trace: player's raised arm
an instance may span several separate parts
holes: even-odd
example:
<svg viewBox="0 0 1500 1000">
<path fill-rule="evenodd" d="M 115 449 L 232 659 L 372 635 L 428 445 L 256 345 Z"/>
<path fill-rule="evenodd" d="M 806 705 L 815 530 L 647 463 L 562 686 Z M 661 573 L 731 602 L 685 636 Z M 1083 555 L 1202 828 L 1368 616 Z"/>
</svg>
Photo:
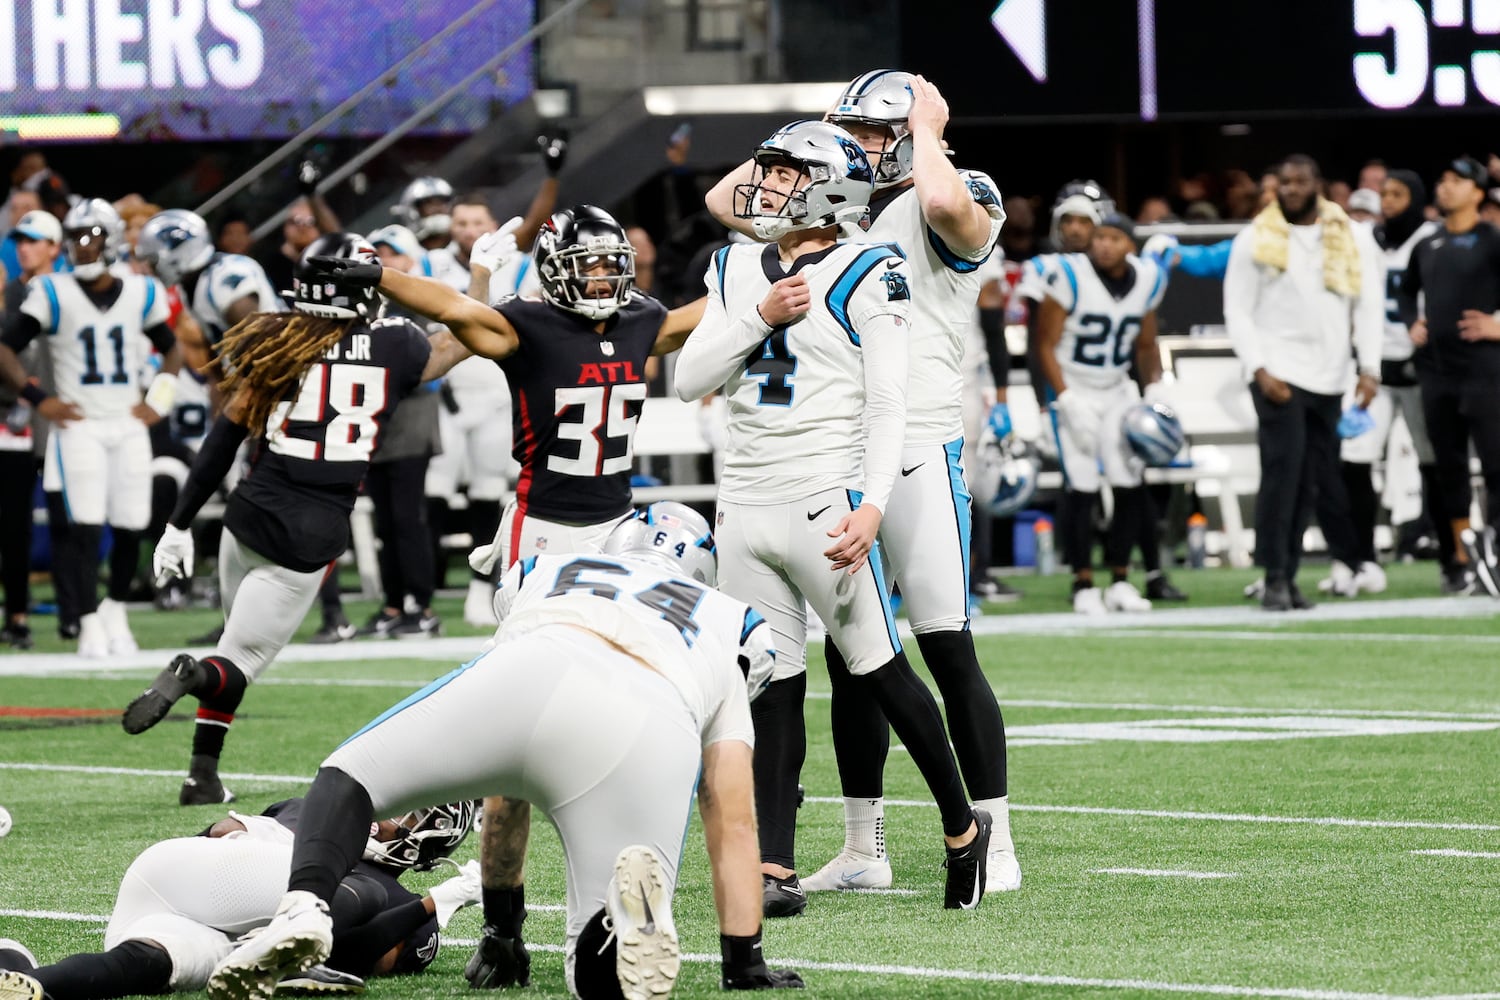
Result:
<svg viewBox="0 0 1500 1000">
<path fill-rule="evenodd" d="M 960 254 L 973 253 L 989 245 L 993 237 L 993 221 L 991 215 L 970 190 L 966 181 L 950 163 L 942 144 L 942 134 L 948 120 L 948 107 L 937 88 L 920 76 L 912 76 L 911 81 L 913 97 L 908 119 L 913 145 L 913 176 L 924 219 L 950 249 Z"/>
<path fill-rule="evenodd" d="M 753 159 L 744 162 L 718 182 L 705 197 L 705 206 L 716 220 L 728 228 L 756 239 L 751 218 L 735 216 L 735 194 L 740 185 L 750 185 L 753 181 L 754 163 Z"/>
<path fill-rule="evenodd" d="M 669 354 L 681 348 L 695 328 L 701 323 L 706 307 L 706 295 L 670 311 L 665 318 L 652 349 L 652 356 L 659 356 Z"/>
</svg>

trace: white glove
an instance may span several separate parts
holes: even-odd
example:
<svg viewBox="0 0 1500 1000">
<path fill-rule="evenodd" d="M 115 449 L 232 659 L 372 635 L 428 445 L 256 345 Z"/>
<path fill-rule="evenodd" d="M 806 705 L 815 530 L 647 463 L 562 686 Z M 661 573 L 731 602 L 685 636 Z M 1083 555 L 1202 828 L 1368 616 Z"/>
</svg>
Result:
<svg viewBox="0 0 1500 1000">
<path fill-rule="evenodd" d="M 194 563 L 194 545 L 191 531 L 168 524 L 153 553 L 152 561 L 155 585 L 160 588 L 173 578 L 185 579 L 190 576 Z"/>
<path fill-rule="evenodd" d="M 1155 259 L 1165 267 L 1170 268 L 1175 263 L 1176 251 L 1180 244 L 1178 238 L 1168 234 L 1159 233 L 1148 238 L 1142 248 L 1141 256 Z"/>
<path fill-rule="evenodd" d="M 471 550 L 467 558 L 468 563 L 476 573 L 488 575 L 506 552 L 503 524 L 491 542 Z"/>
<path fill-rule="evenodd" d="M 1100 417 L 1085 399 L 1072 390 L 1064 390 L 1053 403 L 1053 408 L 1064 430 L 1073 443 L 1085 452 L 1092 454 L 1097 448 Z"/>
<path fill-rule="evenodd" d="M 1166 388 L 1164 383 L 1159 381 L 1148 384 L 1145 388 L 1143 398 L 1144 402 L 1148 404 L 1160 403 L 1169 405 Z"/>
<path fill-rule="evenodd" d="M 470 252 L 470 264 L 494 273 L 500 270 L 519 253 L 515 232 L 522 223 L 521 217 L 513 217 L 497 231 L 483 235 L 476 240 Z"/>
<path fill-rule="evenodd" d="M 440 883 L 428 891 L 435 904 L 436 918 L 440 928 L 445 928 L 458 910 L 481 902 L 481 868 L 480 863 L 476 858 L 459 867 L 459 874 Z"/>
</svg>

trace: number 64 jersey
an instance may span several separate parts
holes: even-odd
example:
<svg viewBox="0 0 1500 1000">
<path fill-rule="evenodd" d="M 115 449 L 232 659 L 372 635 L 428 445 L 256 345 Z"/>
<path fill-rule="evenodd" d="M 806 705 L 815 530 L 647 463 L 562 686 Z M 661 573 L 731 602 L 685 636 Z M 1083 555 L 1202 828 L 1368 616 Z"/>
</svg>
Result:
<svg viewBox="0 0 1500 1000">
<path fill-rule="evenodd" d="M 568 625 L 590 632 L 650 665 L 677 690 L 697 724 L 703 746 L 731 738 L 754 746 L 749 701 L 771 678 L 774 655 L 770 627 L 756 610 L 710 587 L 678 575 L 651 561 L 624 555 L 547 555 L 530 557 L 513 564 L 496 591 L 495 608 L 500 625 L 495 637 L 496 648 L 545 626 Z"/>
<path fill-rule="evenodd" d="M 1153 260 L 1132 256 L 1127 258 L 1129 269 L 1124 280 L 1109 287 L 1084 253 L 1058 255 L 1045 280 L 1045 294 L 1059 303 L 1068 313 L 1056 353 L 1068 386 L 1107 389 L 1127 379 L 1144 318 L 1158 307 L 1167 289 L 1166 272 Z"/>
</svg>

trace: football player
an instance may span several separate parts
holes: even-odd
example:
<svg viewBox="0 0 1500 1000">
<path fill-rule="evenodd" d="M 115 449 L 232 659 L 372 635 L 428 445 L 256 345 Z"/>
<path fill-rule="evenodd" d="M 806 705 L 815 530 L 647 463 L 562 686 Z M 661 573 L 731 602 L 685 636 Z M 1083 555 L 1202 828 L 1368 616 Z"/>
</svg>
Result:
<svg viewBox="0 0 1500 1000">
<path fill-rule="evenodd" d="M 862 74 L 847 87 L 825 119 L 851 133 L 866 154 L 876 177 L 868 218 L 845 221 L 841 234 L 853 243 L 898 245 L 906 261 L 902 271 L 912 283 L 905 435 L 899 470 L 880 524 L 881 547 L 890 562 L 923 657 L 945 697 L 955 748 L 976 804 L 994 817 L 988 885 L 998 889 L 1018 889 L 1020 875 L 1009 830 L 1003 717 L 975 654 L 968 616 L 972 510 L 963 475 L 963 342 L 973 318 L 981 284 L 978 267 L 992 254 L 1005 217 L 994 182 L 981 172 L 956 169 L 949 163 L 942 138 L 948 106 L 931 82 L 893 69 Z M 845 805 L 846 849 L 801 885 L 808 890 L 890 886 L 891 872 L 884 848 L 883 773 L 890 733 L 870 686 L 854 683 L 839 644 L 831 631 L 824 648 L 834 686 L 833 725 Z M 719 218 L 749 232 L 750 221 L 726 211 L 725 191 L 746 167 L 709 194 L 708 203 Z"/>
<path fill-rule="evenodd" d="M 491 650 L 383 714 L 326 758 L 311 788 L 293 851 L 292 875 L 276 921 L 224 959 L 209 980 L 210 997 L 220 1000 L 265 996 L 285 972 L 325 958 L 331 943 L 329 911 L 339 878 L 359 859 L 373 815 L 460 794 L 522 797 L 546 811 L 562 837 L 567 867 L 566 974 L 575 996 L 645 998 L 669 995 L 680 966 L 680 950 L 670 908 L 695 784 L 716 888 L 725 988 L 800 987 L 796 973 L 768 969 L 762 956 L 751 765 L 753 737 L 749 700 L 765 687 L 774 666 L 767 625 L 752 608 L 714 590 L 716 560 L 707 522 L 680 505 L 657 505 L 614 528 L 600 555 L 540 555 L 513 564 L 495 598 L 500 627 Z M 493 928 L 508 941 L 509 983 L 530 979 L 519 932 L 524 908 L 517 889 L 507 926 Z M 496 862 L 486 836 L 480 855 L 486 871 Z M 499 907 L 486 900 L 486 922 L 497 920 Z"/>
<path fill-rule="evenodd" d="M 135 564 L 129 556 L 149 522 L 152 479 L 148 426 L 172 411 L 181 353 L 167 323 L 168 303 L 165 289 L 157 279 L 139 275 L 116 276 L 108 270 L 122 248 L 123 223 L 111 205 L 100 199 L 86 199 L 71 209 L 63 221 L 65 250 L 73 272 L 39 276 L 30 283 L 18 323 L 6 332 L 0 350 L 0 373 L 55 426 L 48 444 L 43 475 L 44 489 L 62 494 L 69 526 L 64 550 L 54 553 L 60 573 L 69 575 L 80 606 L 79 653 L 92 658 L 135 651 L 124 605 L 131 579 L 129 574 L 112 574 L 108 600 L 97 597 L 99 552 L 105 523 L 114 528 L 114 545 L 122 550 L 116 565 Z M 22 368 L 15 354 L 40 335 L 46 339 L 57 395 L 48 395 Z M 152 347 L 162 354 L 162 367 L 143 394 L 140 372 Z"/>
<path fill-rule="evenodd" d="M 780 129 L 754 152 L 752 180 L 735 189 L 734 216 L 771 245 L 733 244 L 716 252 L 707 273 L 708 308 L 677 363 L 676 392 L 686 401 L 723 389 L 729 404 L 728 442 L 718 496 L 718 519 L 725 590 L 761 609 L 773 622 L 779 652 L 776 679 L 757 713 L 756 785 L 767 915 L 788 915 L 806 907 L 794 862 L 797 781 L 805 753 L 806 607 L 811 603 L 847 664 L 848 681 L 889 716 L 937 798 L 949 856 L 946 906 L 972 908 L 983 894 L 990 814 L 969 806 L 932 695 L 916 676 L 902 651 L 882 577 L 876 535 L 896 496 L 902 466 L 911 309 L 909 266 L 895 245 L 839 244 L 837 226 L 865 216 L 876 176 L 859 143 L 841 127 L 821 122 L 797 122 Z M 961 578 L 954 581 L 961 616 L 966 615 L 967 590 Z M 883 856 L 878 834 L 867 853 Z M 859 733 L 862 744 L 878 734 Z"/>
<path fill-rule="evenodd" d="M 1073 607 L 1079 614 L 1150 610 L 1151 604 L 1127 579 L 1130 551 L 1142 531 L 1140 520 L 1151 515 L 1143 479 L 1144 464 L 1133 454 L 1121 430 L 1125 413 L 1140 402 L 1141 393 L 1129 372 L 1133 361 L 1140 372 L 1148 403 L 1158 395 L 1161 370 L 1156 344 L 1156 311 L 1166 287 L 1165 271 L 1157 262 L 1134 255 L 1134 224 L 1118 213 L 1104 216 L 1093 229 L 1087 254 L 1061 254 L 1046 279 L 1047 294 L 1038 311 L 1039 361 L 1051 406 L 1052 426 L 1066 485 L 1058 516 L 1065 557 L 1073 569 Z M 1094 585 L 1092 569 L 1092 511 L 1099 492 L 1101 464 L 1113 491 L 1114 509 L 1105 553 L 1113 581 L 1105 593 Z"/>
<path fill-rule="evenodd" d="M 273 918 L 291 863 L 292 843 L 305 800 L 291 799 L 273 804 L 259 815 L 228 814 L 198 835 L 158 841 L 136 857 L 125 873 L 104 934 L 104 952 L 75 954 L 42 968 L 19 943 L 0 939 L 0 995 L 9 1000 L 92 1000 L 202 990 L 215 964 L 228 954 L 237 936 L 264 926 Z M 475 803 L 463 801 L 415 811 L 373 824 L 360 861 L 340 883 L 332 908 L 335 946 L 326 965 L 280 982 L 278 990 L 308 993 L 359 993 L 368 976 L 419 973 L 436 958 L 441 931 L 459 908 L 479 902 L 478 863 L 472 862 L 424 895 L 411 892 L 398 879 L 409 871 L 427 871 L 454 852 L 473 827 Z"/>
<path fill-rule="evenodd" d="M 214 368 L 228 402 L 203 442 L 152 560 L 158 582 L 186 575 L 193 561 L 192 520 L 225 477 L 242 442 L 253 438 L 250 471 L 230 493 L 220 545 L 219 572 L 226 626 L 213 655 L 200 660 L 181 653 L 125 711 L 122 722 L 127 733 L 142 733 L 164 718 L 173 703 L 189 693 L 199 700 L 190 769 L 178 799 L 184 805 L 233 801 L 218 777 L 218 765 L 229 726 L 248 686 L 287 643 L 309 609 L 330 563 L 348 548 L 350 514 L 383 423 L 402 397 L 453 362 L 431 348 L 423 332 L 406 318 L 379 319 L 381 300 L 371 288 L 341 282 L 303 263 L 296 281 L 296 312 L 253 314 L 219 343 Z M 325 235 L 309 247 L 309 255 L 343 255 L 351 263 L 375 260 L 375 251 L 361 237 L 340 233 Z"/>
</svg>

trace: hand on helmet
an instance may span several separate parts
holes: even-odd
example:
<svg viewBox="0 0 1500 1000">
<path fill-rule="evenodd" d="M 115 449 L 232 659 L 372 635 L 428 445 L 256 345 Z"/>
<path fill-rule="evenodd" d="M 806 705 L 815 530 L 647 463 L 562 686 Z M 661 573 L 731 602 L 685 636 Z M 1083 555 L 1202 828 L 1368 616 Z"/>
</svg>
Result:
<svg viewBox="0 0 1500 1000">
<path fill-rule="evenodd" d="M 800 318 L 810 310 L 811 293 L 805 276 L 799 273 L 778 281 L 773 285 L 757 308 L 761 318 L 767 325 L 774 327 L 784 326 Z"/>
<path fill-rule="evenodd" d="M 476 240 L 470 252 L 470 265 L 493 273 L 502 269 L 519 253 L 515 232 L 522 223 L 521 217 L 513 217 L 497 231 L 485 234 Z"/>
<path fill-rule="evenodd" d="M 541 153 L 548 175 L 555 178 L 561 171 L 565 163 L 568 147 L 568 142 L 565 136 L 560 135 L 550 137 L 545 135 L 537 136 L 537 144 Z"/>
<path fill-rule="evenodd" d="M 911 132 L 916 133 L 920 130 L 928 130 L 941 139 L 945 127 L 949 119 L 948 104 L 936 87 L 919 75 L 911 76 L 912 103 L 908 113 L 907 126 Z"/>
<path fill-rule="evenodd" d="M 315 256 L 307 259 L 306 264 L 311 277 L 321 278 L 355 287 L 378 288 L 383 274 L 383 266 L 377 262 L 363 262 L 341 257 L 325 256 Z"/>
</svg>

